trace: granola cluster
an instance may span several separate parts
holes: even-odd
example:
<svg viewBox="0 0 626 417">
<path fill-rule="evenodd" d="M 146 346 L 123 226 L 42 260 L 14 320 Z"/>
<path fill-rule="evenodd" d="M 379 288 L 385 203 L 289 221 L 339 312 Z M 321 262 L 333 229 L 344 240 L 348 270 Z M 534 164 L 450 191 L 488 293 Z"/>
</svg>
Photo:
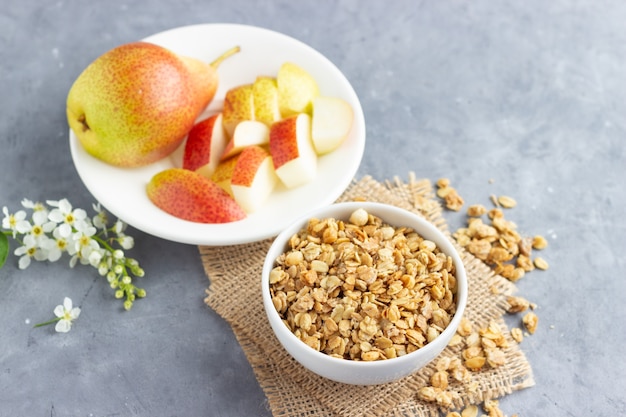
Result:
<svg viewBox="0 0 626 417">
<path fill-rule="evenodd" d="M 460 354 L 455 356 L 444 356 L 439 358 L 435 366 L 436 370 L 430 377 L 430 384 L 423 387 L 418 391 L 418 397 L 422 400 L 437 403 L 440 407 L 447 408 L 451 407 L 455 398 L 458 394 L 448 389 L 450 383 L 455 381 L 463 384 L 466 389 L 471 391 L 476 388 L 472 382 L 472 372 L 477 372 L 490 368 L 496 368 L 505 364 L 506 358 L 504 350 L 508 347 L 506 337 L 498 323 L 491 321 L 485 328 L 477 328 L 469 319 L 463 318 L 456 333 L 450 341 L 449 346 L 461 346 Z"/>
<path fill-rule="evenodd" d="M 457 229 L 453 236 L 457 242 L 475 256 L 493 268 L 496 273 L 514 282 L 518 280 L 536 268 L 543 270 L 548 269 L 548 263 L 541 257 L 533 257 L 533 250 L 540 250 L 546 248 L 549 242 L 542 236 L 524 237 L 517 231 L 517 225 L 513 222 L 505 219 L 503 209 L 509 209 L 514 207 L 518 204 L 512 197 L 504 196 L 491 196 L 491 200 L 495 207 L 489 210 L 481 204 L 470 205 L 467 210 L 468 221 L 466 227 Z M 444 199 L 444 203 L 448 209 L 459 211 L 463 204 L 463 200 L 451 185 L 448 179 L 442 178 L 437 181 L 438 196 Z M 485 214 L 490 221 L 486 222 L 482 219 Z M 451 201 L 450 195 L 458 195 Z"/>
<path fill-rule="evenodd" d="M 291 237 L 287 251 L 279 256 L 270 275 L 270 290 L 274 306 L 289 329 L 302 341 L 316 350 L 338 358 L 361 361 L 371 361 L 389 359 L 410 353 L 432 341 L 447 327 L 455 312 L 457 287 L 455 266 L 451 258 L 440 250 L 434 242 L 425 239 L 411 228 L 390 226 L 377 217 L 359 208 L 345 221 L 332 218 L 310 219 L 307 226 Z"/>
</svg>

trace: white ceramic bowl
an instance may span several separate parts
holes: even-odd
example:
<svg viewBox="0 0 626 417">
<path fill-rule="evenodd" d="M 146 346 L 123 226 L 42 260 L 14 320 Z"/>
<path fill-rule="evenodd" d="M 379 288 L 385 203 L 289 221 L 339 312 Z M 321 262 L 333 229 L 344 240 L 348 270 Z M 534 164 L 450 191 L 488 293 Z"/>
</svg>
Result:
<svg viewBox="0 0 626 417">
<path fill-rule="evenodd" d="M 445 348 L 458 327 L 467 302 L 468 285 L 464 267 L 459 255 L 447 237 L 432 224 L 411 212 L 386 204 L 362 202 L 348 202 L 335 204 L 311 211 L 294 222 L 276 237 L 267 254 L 262 271 L 262 293 L 265 310 L 271 326 L 278 339 L 290 355 L 306 368 L 319 375 L 338 382 L 360 385 L 370 385 L 386 383 L 405 377 L 428 364 Z M 275 261 L 279 255 L 287 250 L 290 237 L 306 225 L 310 218 L 333 218 L 347 220 L 352 212 L 359 208 L 363 208 L 369 213 L 379 217 L 385 222 L 393 226 L 406 226 L 412 228 L 425 238 L 434 242 L 443 252 L 452 257 L 456 270 L 457 287 L 456 312 L 447 328 L 434 340 L 414 352 L 392 359 L 367 362 L 336 358 L 313 349 L 297 338 L 282 321 L 271 300 L 269 280 L 269 274 L 275 265 Z"/>
</svg>

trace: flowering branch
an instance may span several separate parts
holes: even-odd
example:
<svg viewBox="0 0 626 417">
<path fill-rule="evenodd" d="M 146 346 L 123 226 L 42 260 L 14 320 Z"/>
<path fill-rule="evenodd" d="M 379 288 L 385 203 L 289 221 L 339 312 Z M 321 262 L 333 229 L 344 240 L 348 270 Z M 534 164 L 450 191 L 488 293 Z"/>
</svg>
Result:
<svg viewBox="0 0 626 417">
<path fill-rule="evenodd" d="M 96 268 L 101 276 L 105 276 L 118 299 L 125 298 L 124 307 L 127 311 L 131 308 L 135 299 L 145 297 L 147 291 L 134 285 L 132 277 L 144 277 L 144 272 L 135 259 L 126 257 L 124 251 L 134 247 L 134 239 L 124 233 L 127 225 L 119 219 L 110 226 L 108 216 L 98 203 L 92 206 L 96 213 L 92 218 L 88 217 L 86 211 L 81 209 L 74 209 L 67 199 L 46 202 L 49 207 L 41 203 L 34 203 L 26 198 L 21 203 L 24 208 L 32 210 L 32 214 L 29 220 L 24 209 L 11 214 L 7 207 L 3 207 L 2 231 L 0 235 L 0 269 L 5 262 L 10 249 L 9 240 L 10 235 L 20 246 L 14 250 L 13 254 L 19 257 L 18 265 L 21 270 L 27 268 L 33 260 L 54 262 L 60 259 L 65 252 L 70 258 L 69 264 L 72 268 L 78 263 Z"/>
</svg>

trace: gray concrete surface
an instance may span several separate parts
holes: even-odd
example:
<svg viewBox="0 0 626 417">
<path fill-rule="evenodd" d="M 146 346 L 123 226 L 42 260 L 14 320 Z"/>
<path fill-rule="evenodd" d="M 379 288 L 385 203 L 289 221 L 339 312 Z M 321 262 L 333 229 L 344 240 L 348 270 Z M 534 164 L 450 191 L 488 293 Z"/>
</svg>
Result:
<svg viewBox="0 0 626 417">
<path fill-rule="evenodd" d="M 90 61 L 111 47 L 174 27 L 198 23 L 225 22 L 250 24 L 276 30 L 304 41 L 331 59 L 349 78 L 362 101 L 368 132 L 366 150 L 359 174 L 382 180 L 413 171 L 420 178 L 448 177 L 468 202 L 489 204 L 489 194 L 510 194 L 520 203 L 509 216 L 524 233 L 546 235 L 550 245 L 543 255 L 551 263 L 549 271 L 532 273 L 519 282 L 520 294 L 537 303 L 540 322 L 537 333 L 522 343 L 533 369 L 537 386 L 506 396 L 500 405 L 507 414 L 555 416 L 626 416 L 624 355 L 626 310 L 624 303 L 626 175 L 626 3 L 619 1 L 395 1 L 249 2 L 241 0 L 168 2 L 163 0 L 82 2 L 75 0 L 48 2 L 28 0 L 4 4 L 0 11 L 0 205 L 16 209 L 23 197 L 38 200 L 67 197 L 78 207 L 90 207 L 93 199 L 76 174 L 69 152 L 64 107 L 66 93 L 75 77 Z M 68 268 L 65 263 L 33 264 L 24 272 L 17 269 L 17 258 L 12 255 L 0 273 L 0 416 L 270 416 L 264 395 L 227 324 L 203 304 L 203 293 L 209 282 L 204 275 L 196 247 L 168 242 L 130 229 L 137 242 L 132 255 L 140 260 L 148 275 L 140 282 L 150 294 L 128 313 L 122 311 L 103 280 L 87 267 Z M 33 329 L 31 324 L 47 319 L 64 296 L 71 296 L 84 309 L 70 334 L 56 334 L 52 328 Z M 464 223 L 462 214 L 446 214 L 453 229 Z"/>
</svg>

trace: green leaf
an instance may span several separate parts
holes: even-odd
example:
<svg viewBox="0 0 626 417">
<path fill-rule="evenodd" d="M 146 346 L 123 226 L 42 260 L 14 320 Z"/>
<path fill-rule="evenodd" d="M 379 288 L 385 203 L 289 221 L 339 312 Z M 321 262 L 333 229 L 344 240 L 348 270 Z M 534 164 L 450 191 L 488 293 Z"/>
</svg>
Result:
<svg viewBox="0 0 626 417">
<path fill-rule="evenodd" d="M 8 256 L 9 248 L 9 242 L 8 237 L 5 233 L 1 232 L 0 233 L 0 267 L 1 269 L 4 264 Z"/>
</svg>

